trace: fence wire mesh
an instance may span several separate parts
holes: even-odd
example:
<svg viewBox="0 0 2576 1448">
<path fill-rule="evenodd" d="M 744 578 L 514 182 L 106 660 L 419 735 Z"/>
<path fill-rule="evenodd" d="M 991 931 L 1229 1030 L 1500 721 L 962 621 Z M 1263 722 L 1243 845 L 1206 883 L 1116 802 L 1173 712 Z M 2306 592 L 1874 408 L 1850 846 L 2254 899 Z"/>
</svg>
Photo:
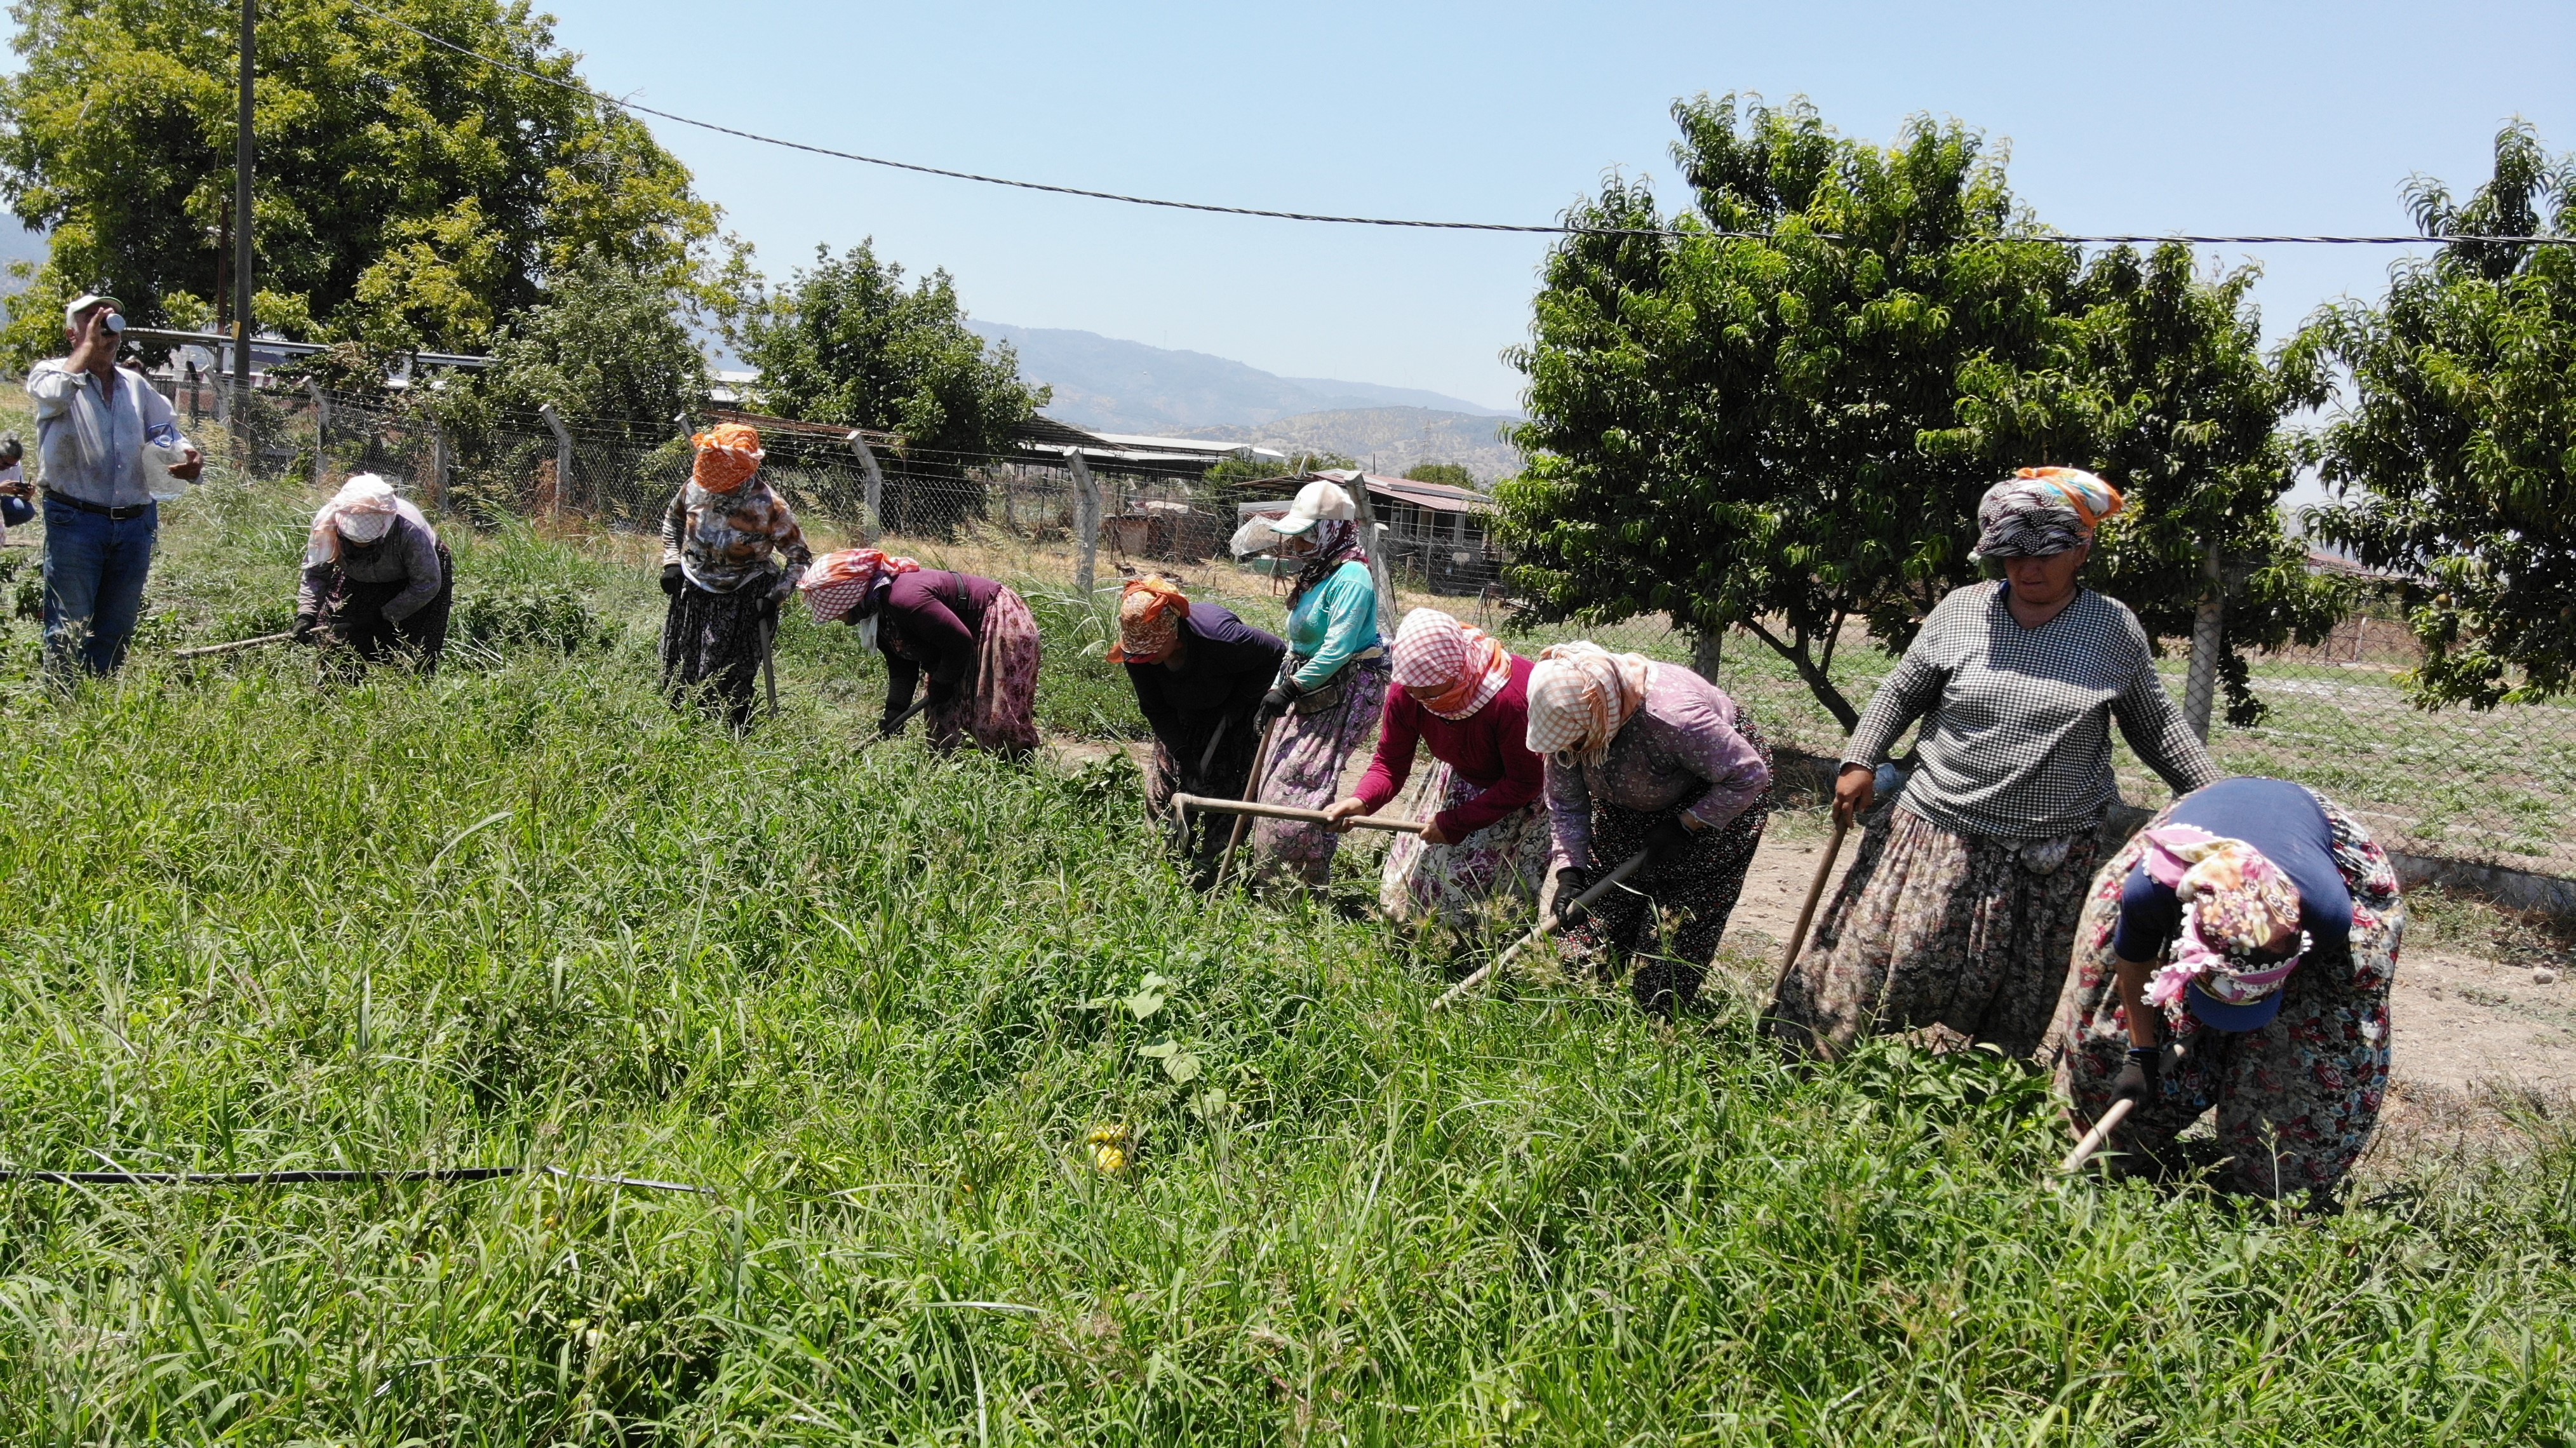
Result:
<svg viewBox="0 0 2576 1448">
<path fill-rule="evenodd" d="M 2576 807 L 2576 701 L 2426 711 L 2409 703 L 2402 676 L 2421 655 L 2394 607 L 2377 604 L 2343 623 L 2323 645 L 2254 654 L 2250 683 L 2263 717 L 2242 727 L 2213 718 L 2209 745 L 2223 769 L 2305 782 L 2353 808 L 2393 849 L 2576 877 L 2576 844 L 2561 824 Z M 399 401 L 271 387 L 219 407 L 211 383 L 165 385 L 201 436 L 239 410 L 254 471 L 334 482 L 354 471 L 378 471 L 427 505 L 479 520 L 560 515 L 594 527 L 651 532 L 689 469 L 691 452 L 676 426 L 573 427 L 566 442 L 533 417 L 466 434 L 433 426 Z M 867 468 L 843 434 L 764 428 L 765 477 L 795 508 L 818 547 L 864 536 L 949 542 L 980 535 L 1028 544 L 1028 567 L 1072 577 L 1081 490 L 1067 458 L 1045 454 L 930 454 L 877 446 L 880 516 L 869 516 Z M 1448 521 L 1382 523 L 1377 542 L 1405 603 L 1447 607 L 1529 651 L 1575 636 L 1682 664 L 1693 661 L 1693 639 L 1659 615 L 1604 624 L 1529 625 L 1513 614 L 1501 554 Z M 1098 577 L 1114 582 L 1121 564 L 1219 567 L 1247 595 L 1276 590 L 1223 553 L 1237 520 L 1236 501 L 1174 478 L 1133 476 L 1096 468 L 1101 507 Z M 1718 682 L 1751 707 L 1776 745 L 1828 757 L 1838 753 L 1845 732 L 1789 665 L 1748 632 L 1723 640 Z M 1830 676 L 1854 707 L 1863 705 L 1894 659 L 1857 636 L 1838 649 Z M 2167 791 L 2122 745 L 2114 751 L 2124 798 L 2153 806 Z M 2188 669 L 2188 640 L 2163 640 L 2160 666 L 2177 701 Z"/>
</svg>

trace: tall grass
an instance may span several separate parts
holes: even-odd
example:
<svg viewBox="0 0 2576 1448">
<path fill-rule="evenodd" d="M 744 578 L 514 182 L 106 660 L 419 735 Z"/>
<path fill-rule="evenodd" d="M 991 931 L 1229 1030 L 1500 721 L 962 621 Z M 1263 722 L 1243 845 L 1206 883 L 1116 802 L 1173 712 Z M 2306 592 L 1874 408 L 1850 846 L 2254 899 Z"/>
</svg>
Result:
<svg viewBox="0 0 2576 1448">
<path fill-rule="evenodd" d="M 652 684 L 650 580 L 528 533 L 458 540 L 468 579 L 575 588 L 617 637 L 580 653 L 503 649 L 426 683 L 393 673 L 321 692 L 291 655 L 186 671 L 157 664 L 62 704 L 22 690 L 7 702 L 13 764 L 0 778 L 0 982 L 0 1157 L 38 1168 L 536 1163 L 704 1183 L 708 1198 L 527 1177 L 488 1184 L 240 1190 L 0 1186 L 0 1440 L 34 1443 L 160 1442 L 2559 1442 L 2569 1437 L 2576 1147 L 2549 1122 L 2507 1164 L 2426 1164 L 2343 1215 L 2311 1219 L 2181 1188 L 2044 1184 L 2063 1135 L 2041 1082 L 2004 1062 L 1875 1048 L 1825 1071 L 1784 1065 L 1733 1000 L 1672 1030 L 1572 987 L 1527 983 L 1453 1016 L 1426 1012 L 1445 968 L 1393 931 L 1304 907 L 1195 896 L 1158 857 L 1123 763 L 1075 773 L 856 744 L 875 701 L 846 631 L 788 631 L 789 708 L 745 741 L 666 708 Z M 157 597 L 185 632 L 284 584 L 278 501 L 248 498 L 235 528 L 181 519 Z M 1133 1133 L 1134 1165 L 1104 1176 L 1081 1146 L 1103 1124 Z M 1048 605 L 1050 642 L 1089 625 Z"/>
</svg>

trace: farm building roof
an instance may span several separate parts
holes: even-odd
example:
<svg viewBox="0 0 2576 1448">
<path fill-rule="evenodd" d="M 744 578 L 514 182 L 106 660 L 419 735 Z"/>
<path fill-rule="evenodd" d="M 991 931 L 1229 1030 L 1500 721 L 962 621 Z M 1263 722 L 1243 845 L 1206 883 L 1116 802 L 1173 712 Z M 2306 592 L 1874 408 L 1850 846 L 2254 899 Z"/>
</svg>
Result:
<svg viewBox="0 0 2576 1448">
<path fill-rule="evenodd" d="M 1251 497 L 1287 499 L 1307 482 L 1324 479 L 1347 485 L 1353 478 L 1364 478 L 1371 496 L 1412 505 L 1432 512 L 1481 514 L 1493 511 L 1494 504 L 1488 496 L 1472 489 L 1350 470 L 1332 469 L 1248 481 L 1239 485 L 1238 492 Z"/>
</svg>

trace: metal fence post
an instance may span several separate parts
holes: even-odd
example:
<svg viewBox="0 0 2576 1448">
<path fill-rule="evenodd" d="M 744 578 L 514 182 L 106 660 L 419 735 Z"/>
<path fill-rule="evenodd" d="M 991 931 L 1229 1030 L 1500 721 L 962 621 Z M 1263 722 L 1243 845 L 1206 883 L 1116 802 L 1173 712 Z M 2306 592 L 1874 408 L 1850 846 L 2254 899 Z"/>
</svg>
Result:
<svg viewBox="0 0 2576 1448">
<path fill-rule="evenodd" d="M 327 469 L 327 436 L 330 414 L 327 396 L 314 379 L 308 377 L 304 383 L 314 410 L 315 427 L 314 458 L 312 469 L 312 485 L 317 489 L 326 485 Z"/>
<path fill-rule="evenodd" d="M 863 542 L 873 545 L 883 533 L 883 477 L 877 460 L 862 431 L 853 428 L 847 439 L 863 473 L 865 516 L 863 527 Z"/>
<path fill-rule="evenodd" d="M 1069 449 L 1067 455 L 1076 484 L 1075 505 L 1075 530 L 1077 535 L 1078 557 L 1076 578 L 1077 592 L 1087 601 L 1091 596 L 1094 584 L 1101 517 L 1100 497 L 1097 485 L 1078 446 Z"/>
<path fill-rule="evenodd" d="M 559 521 L 572 481 L 573 448 L 570 434 L 552 403 L 540 404 L 539 414 L 556 439 L 556 473 L 550 512 Z"/>
</svg>

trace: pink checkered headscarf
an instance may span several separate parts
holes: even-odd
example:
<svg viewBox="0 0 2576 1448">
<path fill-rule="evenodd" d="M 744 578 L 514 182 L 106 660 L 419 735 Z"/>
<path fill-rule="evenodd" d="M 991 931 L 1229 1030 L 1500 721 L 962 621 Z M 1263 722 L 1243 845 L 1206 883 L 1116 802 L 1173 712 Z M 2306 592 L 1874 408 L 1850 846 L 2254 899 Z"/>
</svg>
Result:
<svg viewBox="0 0 2576 1448">
<path fill-rule="evenodd" d="M 1542 755 L 1571 751 L 1581 763 L 1596 763 L 1603 758 L 1612 740 L 1643 705 L 1655 665 L 1640 654 L 1613 654 L 1586 640 L 1551 646 L 1543 652 L 1530 678 L 1527 747 Z"/>
<path fill-rule="evenodd" d="M 1510 683 L 1513 656 L 1496 640 L 1440 610 L 1417 607 L 1404 618 L 1392 649 L 1393 682 L 1409 690 L 1421 691 L 1414 700 L 1439 717 L 1456 720 L 1472 717 Z"/>
<path fill-rule="evenodd" d="M 908 557 L 890 555 L 874 548 L 854 548 L 829 553 L 817 558 L 798 584 L 819 624 L 842 620 L 860 607 L 879 583 L 898 575 L 920 570 L 923 565 Z"/>
</svg>

